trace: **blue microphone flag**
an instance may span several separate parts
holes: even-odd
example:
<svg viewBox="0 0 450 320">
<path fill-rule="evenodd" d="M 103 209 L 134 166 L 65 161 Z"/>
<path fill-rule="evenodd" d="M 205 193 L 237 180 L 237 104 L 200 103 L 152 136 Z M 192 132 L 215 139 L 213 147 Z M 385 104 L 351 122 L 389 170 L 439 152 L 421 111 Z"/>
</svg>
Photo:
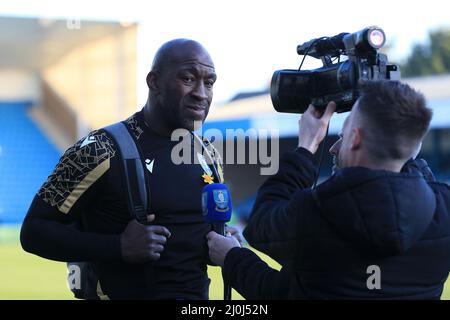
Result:
<svg viewBox="0 0 450 320">
<path fill-rule="evenodd" d="M 230 194 L 228 187 L 224 184 L 215 183 L 206 185 L 203 189 L 202 196 L 202 212 L 206 222 L 208 223 L 223 222 L 228 222 L 231 218 L 232 210 L 232 206 Z"/>
</svg>

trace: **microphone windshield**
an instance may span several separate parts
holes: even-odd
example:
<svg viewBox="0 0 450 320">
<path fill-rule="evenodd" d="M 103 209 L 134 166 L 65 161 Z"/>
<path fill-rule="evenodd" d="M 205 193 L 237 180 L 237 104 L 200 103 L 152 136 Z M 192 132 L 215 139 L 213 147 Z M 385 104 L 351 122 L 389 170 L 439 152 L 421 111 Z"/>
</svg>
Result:
<svg viewBox="0 0 450 320">
<path fill-rule="evenodd" d="M 207 223 L 224 222 L 228 222 L 231 218 L 232 210 L 232 206 L 230 194 L 228 187 L 224 184 L 215 183 L 206 185 L 203 189 L 202 196 L 202 213 Z"/>
</svg>

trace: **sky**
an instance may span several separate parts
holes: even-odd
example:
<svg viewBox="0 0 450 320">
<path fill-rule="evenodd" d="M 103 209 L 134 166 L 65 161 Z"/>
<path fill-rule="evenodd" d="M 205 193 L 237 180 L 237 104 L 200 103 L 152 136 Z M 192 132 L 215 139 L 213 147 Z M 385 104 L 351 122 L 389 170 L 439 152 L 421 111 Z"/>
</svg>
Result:
<svg viewBox="0 0 450 320">
<path fill-rule="evenodd" d="M 450 28 L 449 7 L 445 0 L 411 1 L 380 0 L 374 1 L 332 1 L 328 0 L 308 1 L 278 0 L 274 1 L 236 0 L 219 1 L 211 0 L 170 0 L 148 1 L 128 0 L 124 1 L 82 0 L 75 1 L 61 0 L 0 0 L 0 15 L 6 15 L 51 18 L 72 18 L 131 22 L 139 22 L 141 29 L 138 42 L 138 75 L 142 89 L 138 95 L 138 101 L 146 100 L 145 77 L 157 48 L 163 43 L 171 39 L 183 37 L 194 39 L 202 43 L 210 53 L 215 63 L 218 80 L 215 86 L 215 104 L 221 104 L 239 92 L 265 89 L 268 85 L 274 70 L 280 69 L 297 69 L 302 58 L 295 53 L 297 45 L 317 37 L 334 35 L 343 32 L 355 32 L 367 26 L 376 25 L 384 29 L 391 49 L 388 53 L 391 61 L 400 62 L 406 58 L 414 44 L 426 42 L 428 31 L 443 27 Z M 305 68 L 314 68 L 320 65 L 314 58 L 307 58 Z"/>
</svg>

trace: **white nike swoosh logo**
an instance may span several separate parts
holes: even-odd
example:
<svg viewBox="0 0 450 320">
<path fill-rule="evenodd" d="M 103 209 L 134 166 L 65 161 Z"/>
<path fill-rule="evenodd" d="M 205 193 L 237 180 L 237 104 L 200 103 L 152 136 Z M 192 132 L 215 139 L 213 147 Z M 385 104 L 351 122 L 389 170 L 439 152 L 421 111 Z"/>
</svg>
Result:
<svg viewBox="0 0 450 320">
<path fill-rule="evenodd" d="M 92 143 L 96 142 L 95 138 L 91 136 L 88 136 L 88 138 L 87 136 L 81 145 L 80 149 L 81 148 L 82 148 Z"/>
</svg>

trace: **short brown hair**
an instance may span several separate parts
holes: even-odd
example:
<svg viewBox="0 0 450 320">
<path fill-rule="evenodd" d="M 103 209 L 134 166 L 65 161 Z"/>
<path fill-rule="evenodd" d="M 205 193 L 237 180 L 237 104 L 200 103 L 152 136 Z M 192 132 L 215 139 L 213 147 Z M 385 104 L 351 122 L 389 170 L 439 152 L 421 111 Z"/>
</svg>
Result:
<svg viewBox="0 0 450 320">
<path fill-rule="evenodd" d="M 410 157 L 427 132 L 432 116 L 432 110 L 426 106 L 426 101 L 424 96 L 407 85 L 398 81 L 384 81 L 368 81 L 361 84 L 360 91 L 360 95 L 358 108 L 363 122 L 363 134 L 368 150 L 374 158 L 379 160 L 400 159 L 406 159 Z"/>
</svg>

